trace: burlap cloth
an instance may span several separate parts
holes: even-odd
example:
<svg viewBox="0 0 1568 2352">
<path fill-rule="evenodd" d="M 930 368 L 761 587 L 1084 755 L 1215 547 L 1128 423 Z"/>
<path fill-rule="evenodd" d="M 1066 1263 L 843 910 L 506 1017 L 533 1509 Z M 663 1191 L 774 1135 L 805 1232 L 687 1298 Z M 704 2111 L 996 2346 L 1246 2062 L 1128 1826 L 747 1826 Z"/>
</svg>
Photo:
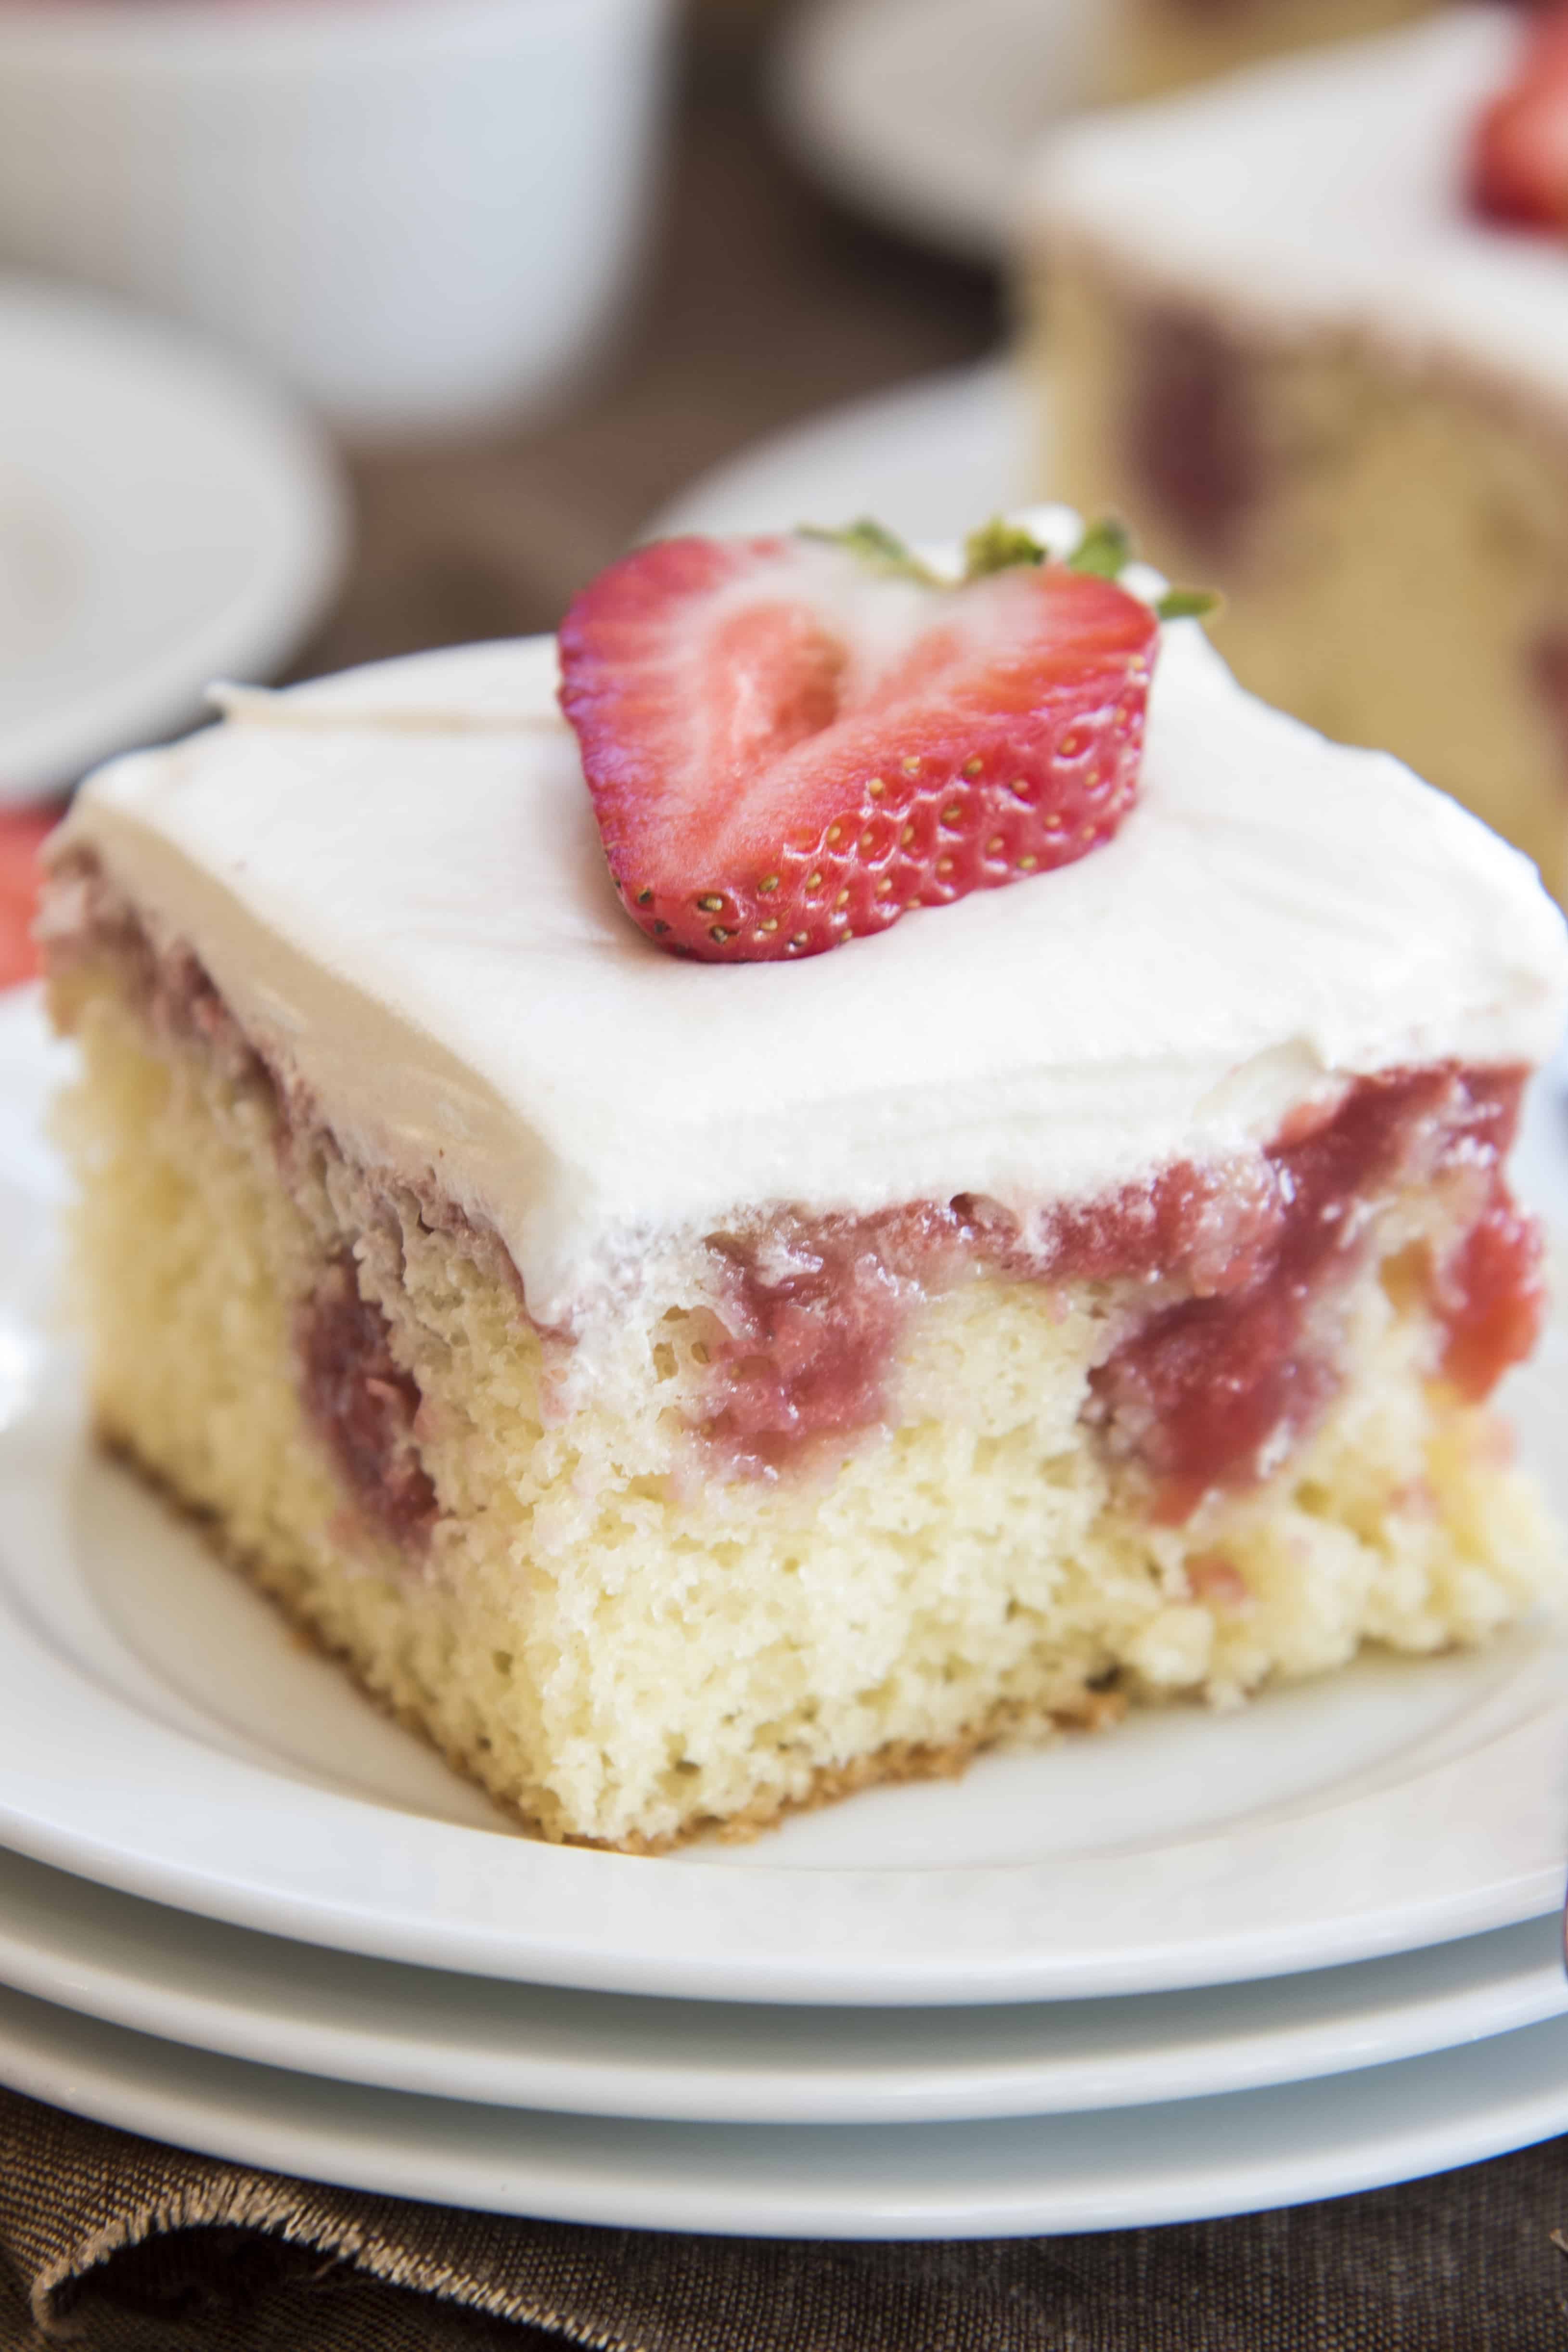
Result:
<svg viewBox="0 0 1568 2352">
<path fill-rule="evenodd" d="M 1091 2236 L 949 2244 L 841 2245 L 673 2236 L 484 2217 L 307 2184 L 169 2149 L 0 2092 L 0 2347 L 8 2352 L 67 2341 L 89 2352 L 537 2352 L 561 2344 L 616 2352 L 1539 2352 L 1568 2347 L 1568 2267 L 1552 2231 L 1568 2214 L 1568 2140 L 1374 2195 L 1241 2220 Z"/>
</svg>

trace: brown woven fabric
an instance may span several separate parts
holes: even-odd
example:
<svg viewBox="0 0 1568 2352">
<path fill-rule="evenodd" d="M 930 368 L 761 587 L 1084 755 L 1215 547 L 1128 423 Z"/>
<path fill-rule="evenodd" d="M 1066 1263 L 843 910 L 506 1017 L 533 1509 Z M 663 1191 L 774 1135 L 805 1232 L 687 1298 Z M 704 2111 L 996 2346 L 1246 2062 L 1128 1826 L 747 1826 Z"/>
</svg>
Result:
<svg viewBox="0 0 1568 2352">
<path fill-rule="evenodd" d="M 1233 2221 L 1050 2240 L 925 2245 L 824 2245 L 674 2236 L 496 2219 L 309 2185 L 179 2152 L 0 2093 L 0 2352 L 71 2342 L 86 2352 L 537 2352 L 567 2344 L 613 2352 L 1563 2352 L 1568 2344 L 1568 2266 L 1552 2234 L 1568 2212 L 1568 2141 L 1377 2194 Z"/>
</svg>

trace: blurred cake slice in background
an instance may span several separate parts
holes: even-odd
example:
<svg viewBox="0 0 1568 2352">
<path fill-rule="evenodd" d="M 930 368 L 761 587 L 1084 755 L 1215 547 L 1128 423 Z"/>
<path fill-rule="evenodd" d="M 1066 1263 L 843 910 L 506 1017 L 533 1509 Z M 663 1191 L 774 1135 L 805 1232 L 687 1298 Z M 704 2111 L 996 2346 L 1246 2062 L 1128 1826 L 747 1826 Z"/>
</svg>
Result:
<svg viewBox="0 0 1568 2352">
<path fill-rule="evenodd" d="M 1385 30 L 1428 13 L 1433 0 L 1110 0 L 1106 86 L 1109 96 L 1128 100 L 1155 96 L 1284 53 Z"/>
<path fill-rule="evenodd" d="M 1030 190 L 1028 235 L 1039 296 L 1033 345 L 1042 394 L 1041 488 L 1124 513 L 1161 567 L 1217 583 L 1228 599 L 1215 637 L 1246 685 L 1336 738 L 1389 748 L 1529 851 L 1560 896 L 1568 883 L 1568 229 L 1552 222 L 1551 124 L 1568 151 L 1568 86 L 1561 33 L 1504 7 L 1458 7 L 1415 28 L 1241 73 L 1201 92 L 1082 121 L 1052 139 Z"/>
</svg>

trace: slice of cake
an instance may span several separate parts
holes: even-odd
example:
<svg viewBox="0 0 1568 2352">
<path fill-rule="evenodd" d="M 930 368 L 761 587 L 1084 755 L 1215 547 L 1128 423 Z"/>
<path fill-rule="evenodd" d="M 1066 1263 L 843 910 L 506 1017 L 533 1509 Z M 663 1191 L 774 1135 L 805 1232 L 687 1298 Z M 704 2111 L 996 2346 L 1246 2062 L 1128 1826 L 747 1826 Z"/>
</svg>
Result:
<svg viewBox="0 0 1568 2352">
<path fill-rule="evenodd" d="M 549 640 L 404 660 L 283 695 L 232 694 L 219 727 L 102 772 L 57 838 L 46 927 L 55 1016 L 83 1050 L 68 1125 L 81 1181 L 78 1249 L 98 1427 L 378 1696 L 546 1835 L 641 1850 L 964 1759 L 998 1738 L 1111 1721 L 1129 1700 L 1242 1695 L 1343 1663 L 1365 1641 L 1420 1653 L 1481 1639 L 1555 1589 L 1555 1541 L 1485 1399 L 1534 1338 L 1542 1305 L 1536 1234 L 1511 1200 L 1504 1166 L 1527 1071 L 1556 1040 L 1568 986 L 1563 926 L 1523 859 L 1386 757 L 1336 749 L 1242 694 L 1200 635 L 1115 584 L 1116 543 L 1055 516 L 980 535 L 960 588 L 864 529 L 847 541 L 672 542 L 627 560 L 582 598 L 562 634 L 567 725 Z"/>
<path fill-rule="evenodd" d="M 1382 30 L 1428 13 L 1436 0 L 1108 0 L 1108 51 L 1104 86 L 1110 98 L 1128 100 L 1161 95 L 1186 84 L 1206 80 L 1260 59 Z"/>
<path fill-rule="evenodd" d="M 1109 503 L 1133 521 L 1160 565 L 1201 572 L 1227 593 L 1217 640 L 1246 685 L 1338 739 L 1388 747 L 1525 848 L 1560 895 L 1568 890 L 1568 236 L 1499 221 L 1480 200 L 1481 142 L 1490 106 L 1541 37 L 1507 8 L 1457 8 L 1411 31 L 1240 75 L 1211 89 L 1069 128 L 1044 153 L 1030 206 L 1040 284 L 1038 363 L 1050 403 L 1040 469 L 1054 492 Z M 1556 152 L 1568 148 L 1568 80 L 1563 83 Z"/>
</svg>

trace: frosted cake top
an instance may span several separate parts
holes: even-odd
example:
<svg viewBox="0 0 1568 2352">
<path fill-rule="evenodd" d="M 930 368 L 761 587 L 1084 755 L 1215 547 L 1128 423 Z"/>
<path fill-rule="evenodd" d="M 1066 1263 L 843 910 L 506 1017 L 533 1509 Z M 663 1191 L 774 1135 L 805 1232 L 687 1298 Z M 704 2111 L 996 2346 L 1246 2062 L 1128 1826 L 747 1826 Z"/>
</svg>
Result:
<svg viewBox="0 0 1568 2352">
<path fill-rule="evenodd" d="M 1142 799 L 1112 843 L 1075 866 L 905 918 L 894 930 L 800 963 L 704 967 L 664 956 L 625 919 L 605 870 L 571 735 L 558 715 L 552 640 L 482 646 L 390 663 L 285 693 L 232 696 L 225 722 L 176 746 L 118 761 L 84 789 L 60 840 L 94 846 L 160 940 L 188 941 L 262 1048 L 300 1077 L 347 1150 L 444 1191 L 505 1238 L 540 1321 L 580 1319 L 657 1254 L 738 1214 L 782 1202 L 851 1212 L 977 1192 L 1019 1209 L 1103 1191 L 1177 1159 L 1209 1160 L 1270 1137 L 1291 1107 L 1343 1076 L 1436 1059 L 1536 1061 L 1554 1045 L 1568 1000 L 1564 927 L 1525 859 L 1386 756 L 1337 748 L 1243 694 L 1192 622 L 1166 627 L 1153 692 Z"/>
</svg>

